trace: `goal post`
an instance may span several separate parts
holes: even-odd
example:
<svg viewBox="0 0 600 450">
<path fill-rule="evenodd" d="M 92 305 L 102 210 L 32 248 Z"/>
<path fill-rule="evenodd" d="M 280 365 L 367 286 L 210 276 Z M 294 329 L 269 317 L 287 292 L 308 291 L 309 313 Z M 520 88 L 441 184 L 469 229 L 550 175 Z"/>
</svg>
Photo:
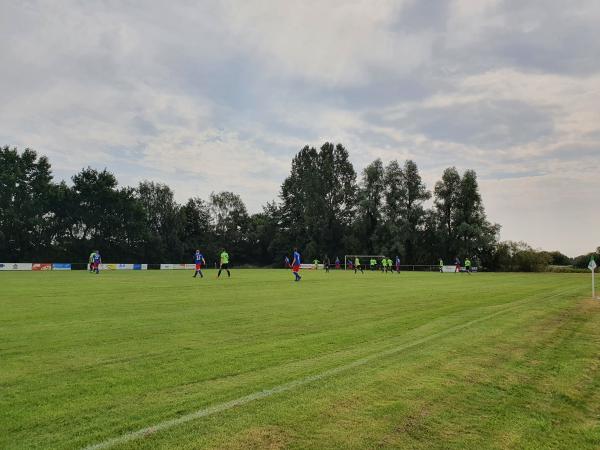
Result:
<svg viewBox="0 0 600 450">
<path fill-rule="evenodd" d="M 379 262 L 384 258 L 388 257 L 384 255 L 357 255 L 351 254 L 349 255 L 344 255 L 344 270 L 348 270 L 348 262 L 354 264 L 354 260 L 358 257 L 361 261 L 361 265 L 368 266 L 371 259 L 375 259 Z"/>
</svg>

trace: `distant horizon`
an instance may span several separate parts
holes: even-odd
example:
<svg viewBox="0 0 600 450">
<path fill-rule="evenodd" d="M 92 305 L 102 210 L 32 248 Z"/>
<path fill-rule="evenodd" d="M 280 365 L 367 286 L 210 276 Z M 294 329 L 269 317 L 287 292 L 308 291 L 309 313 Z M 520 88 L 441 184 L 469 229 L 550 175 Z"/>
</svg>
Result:
<svg viewBox="0 0 600 450">
<path fill-rule="evenodd" d="M 415 160 L 430 191 L 446 167 L 476 170 L 488 219 L 502 225 L 501 240 L 525 241 L 534 248 L 561 252 L 572 257 L 590 252 L 600 245 L 598 196 L 600 177 L 600 1 L 576 0 L 565 9 L 564 2 L 536 0 L 381 1 L 375 9 L 370 2 L 232 2 L 204 1 L 196 3 L 147 1 L 144 5 L 66 2 L 50 4 L 35 0 L 25 3 L 0 3 L 0 55 L 4 64 L 0 77 L 0 144 L 21 149 L 29 147 L 50 159 L 56 180 L 67 180 L 83 167 L 108 168 L 123 185 L 135 186 L 143 178 L 171 186 L 179 203 L 192 196 L 206 198 L 211 191 L 231 191 L 240 195 L 251 213 L 277 197 L 280 185 L 289 172 L 291 159 L 305 144 L 319 148 L 325 141 L 342 143 L 350 153 L 357 175 L 371 160 Z"/>
</svg>

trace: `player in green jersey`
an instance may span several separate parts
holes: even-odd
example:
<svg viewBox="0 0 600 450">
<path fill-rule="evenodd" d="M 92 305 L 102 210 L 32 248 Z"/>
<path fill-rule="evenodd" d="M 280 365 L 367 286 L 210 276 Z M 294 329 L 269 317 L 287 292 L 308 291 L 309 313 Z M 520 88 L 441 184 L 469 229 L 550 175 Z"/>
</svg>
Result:
<svg viewBox="0 0 600 450">
<path fill-rule="evenodd" d="M 220 255 L 220 266 L 217 277 L 218 278 L 220 277 L 222 270 L 226 270 L 229 278 L 231 276 L 229 268 L 229 254 L 223 249 Z"/>
</svg>

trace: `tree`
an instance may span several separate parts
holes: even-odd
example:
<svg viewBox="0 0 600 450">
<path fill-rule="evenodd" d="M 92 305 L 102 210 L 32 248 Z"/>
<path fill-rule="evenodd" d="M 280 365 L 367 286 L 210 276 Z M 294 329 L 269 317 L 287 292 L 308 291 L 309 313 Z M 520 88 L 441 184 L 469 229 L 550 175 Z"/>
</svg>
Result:
<svg viewBox="0 0 600 450">
<path fill-rule="evenodd" d="M 184 218 L 181 212 L 181 207 L 176 203 L 172 190 L 165 184 L 143 181 L 138 186 L 136 190 L 136 197 L 142 206 L 145 213 L 148 237 L 147 235 L 144 254 L 147 261 L 154 263 L 160 263 L 166 260 L 173 261 L 181 261 L 184 257 L 184 246 L 182 241 L 184 224 Z"/>
<path fill-rule="evenodd" d="M 591 252 L 584 255 L 581 255 L 574 258 L 573 263 L 574 267 L 579 268 L 587 268 L 591 257 L 593 256 L 597 264 L 600 264 L 600 246 L 597 247 L 595 252 Z"/>
<path fill-rule="evenodd" d="M 437 182 L 434 189 L 435 198 L 434 203 L 440 225 L 441 242 L 444 242 L 443 258 L 451 258 L 457 255 L 458 251 L 456 243 L 456 229 L 455 229 L 458 206 L 458 198 L 460 190 L 460 176 L 455 167 L 451 167 L 444 170 L 441 181 Z"/>
<path fill-rule="evenodd" d="M 358 217 L 355 230 L 357 234 L 358 240 L 362 245 L 362 252 L 375 253 L 381 251 L 381 237 L 383 233 L 382 226 L 382 214 L 383 196 L 385 183 L 384 178 L 384 168 L 381 159 L 376 159 L 363 170 L 362 179 L 358 194 Z"/>
<path fill-rule="evenodd" d="M 561 266 L 569 266 L 573 264 L 573 259 L 565 255 L 558 251 L 550 251 L 542 252 L 547 254 L 550 260 L 550 265 Z"/>
<path fill-rule="evenodd" d="M 23 258 L 31 260 L 37 256 L 52 244 L 47 239 L 46 229 L 51 224 L 51 191 L 53 186 L 50 165 L 46 157 L 38 157 L 36 152 L 30 149 L 25 149 L 20 155 L 16 148 L 11 149 L 7 146 L 0 149 L 0 234 L 2 238 L 0 242 L 0 259 L 7 261 L 17 261 Z"/>
<path fill-rule="evenodd" d="M 101 172 L 88 167 L 72 177 L 73 185 L 70 192 L 62 192 L 67 205 L 63 213 L 64 223 L 70 224 L 69 235 L 71 239 L 67 245 L 71 254 L 76 255 L 78 260 L 86 260 L 91 249 L 101 249 L 105 256 L 116 258 L 127 261 L 135 260 L 139 257 L 144 236 L 145 223 L 144 212 L 135 197 L 135 190 L 128 187 L 119 189 L 117 181 L 114 175 L 105 169 Z"/>
<path fill-rule="evenodd" d="M 234 260 L 239 263 L 280 265 L 283 257 L 297 244 L 307 259 L 340 256 L 350 253 L 378 253 L 403 256 L 403 261 L 415 264 L 429 263 L 439 257 L 476 256 L 487 268 L 513 267 L 520 257 L 519 267 L 532 271 L 529 249 L 497 243 L 499 226 L 487 221 L 475 171 L 466 171 L 461 178 L 455 168 L 447 168 L 435 188 L 434 209 L 425 210 L 424 204 L 432 196 L 422 181 L 417 165 L 409 159 L 402 165 L 393 160 L 386 167 L 378 158 L 363 170 L 359 187 L 347 150 L 340 144 L 326 142 L 318 149 L 306 146 L 293 159 L 290 174 L 282 183 L 279 203 L 268 203 L 261 212 L 249 215 L 241 198 L 233 192 L 212 193 L 207 201 L 194 196 L 181 206 L 175 200 L 173 191 L 166 184 L 144 181 L 136 188 L 120 187 L 115 176 L 107 170 L 83 169 L 72 177 L 72 187 L 64 182 L 53 184 L 48 160 L 27 149 L 20 153 L 7 147 L 0 149 L 0 258 L 9 261 L 54 261 L 83 262 L 94 248 L 100 249 L 106 259 L 124 262 L 181 262 L 189 259 L 196 248 L 200 248 L 208 259 L 217 259 L 220 247 L 235 252 Z M 557 252 L 543 252 L 553 264 L 566 264 L 570 259 Z M 575 259 L 577 265 L 587 265 L 589 254 Z M 503 252 L 510 255 L 506 264 L 502 260 Z"/>
<path fill-rule="evenodd" d="M 405 218 L 405 246 L 406 258 L 408 262 L 416 262 L 416 252 L 419 242 L 419 234 L 423 225 L 425 212 L 423 203 L 431 197 L 431 193 L 427 189 L 420 176 L 417 165 L 411 160 L 406 160 L 403 171 L 406 182 L 406 195 L 405 210 L 404 214 Z"/>
<path fill-rule="evenodd" d="M 281 186 L 281 225 L 290 247 L 297 245 L 303 248 L 307 256 L 319 257 L 326 253 L 331 254 L 342 251 L 349 227 L 354 213 L 356 193 L 356 175 L 345 148 L 340 144 L 324 143 L 319 150 L 306 146 L 293 159 L 291 172 Z"/>
<path fill-rule="evenodd" d="M 264 206 L 262 212 L 254 214 L 249 218 L 248 234 L 249 250 L 248 255 L 253 265 L 266 265 L 279 266 L 283 259 L 282 255 L 286 254 L 290 251 L 289 246 L 282 245 L 280 237 L 278 222 L 279 212 L 277 206 L 273 201 Z"/>
<path fill-rule="evenodd" d="M 404 255 L 405 230 L 407 195 L 407 186 L 405 174 L 397 160 L 393 160 L 386 166 L 384 176 L 384 193 L 385 205 L 383 208 L 384 224 L 384 234 L 383 238 L 387 245 L 382 249 L 384 253 L 388 253 L 396 255 Z"/>
<path fill-rule="evenodd" d="M 185 205 L 181 207 L 181 212 L 183 220 L 183 232 L 184 252 L 185 256 L 190 255 L 197 249 L 201 249 L 204 253 L 205 257 L 209 255 L 214 258 L 217 251 L 214 239 L 214 234 L 211 225 L 210 208 L 207 202 L 197 197 L 194 197 L 189 199 Z"/>
<path fill-rule="evenodd" d="M 435 186 L 435 199 L 434 203 L 440 226 L 440 241 L 445 243 L 443 257 L 450 258 L 460 255 L 464 257 L 477 257 L 484 265 L 493 264 L 492 258 L 500 229 L 499 225 L 490 223 L 487 219 L 480 194 L 475 171 L 467 169 L 461 178 L 456 168 L 452 167 L 445 170 L 441 180 Z"/>
<path fill-rule="evenodd" d="M 461 179 L 459 193 L 457 201 L 456 234 L 459 253 L 466 256 L 472 256 L 476 255 L 485 263 L 490 257 L 496 244 L 498 235 L 500 230 L 500 226 L 496 224 L 491 224 L 487 219 L 480 194 L 475 171 L 471 170 L 466 170 Z"/>
<path fill-rule="evenodd" d="M 216 243 L 219 248 L 233 249 L 228 253 L 237 252 L 234 256 L 238 263 L 249 261 L 246 257 L 249 248 L 247 236 L 249 217 L 245 205 L 240 196 L 231 192 L 225 191 L 217 194 L 211 192 L 209 201 L 210 215 Z"/>
<path fill-rule="evenodd" d="M 535 250 L 527 244 L 523 242 L 506 241 L 497 244 L 494 255 L 494 265 L 497 269 L 505 271 L 535 272 L 544 271 L 549 265 L 551 258 L 546 252 Z"/>
<path fill-rule="evenodd" d="M 320 189 L 318 194 L 323 200 L 324 206 L 321 212 L 318 226 L 321 232 L 318 239 L 320 255 L 333 255 L 342 251 L 344 240 L 355 212 L 356 190 L 356 174 L 352 165 L 349 160 L 348 151 L 340 144 L 325 143 L 321 148 L 319 153 L 320 163 L 319 185 Z"/>
</svg>

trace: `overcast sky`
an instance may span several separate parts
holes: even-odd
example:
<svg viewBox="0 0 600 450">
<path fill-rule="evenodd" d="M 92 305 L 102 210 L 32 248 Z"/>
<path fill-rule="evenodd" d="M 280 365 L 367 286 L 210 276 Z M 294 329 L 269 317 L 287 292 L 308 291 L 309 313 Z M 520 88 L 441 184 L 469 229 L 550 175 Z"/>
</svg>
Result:
<svg viewBox="0 0 600 450">
<path fill-rule="evenodd" d="M 67 179 L 82 167 L 109 168 L 123 184 L 133 185 L 146 178 L 170 184 L 181 203 L 191 196 L 207 197 L 211 191 L 230 190 L 240 194 L 252 212 L 276 197 L 294 154 L 305 145 L 318 146 L 325 141 L 342 142 L 349 151 L 357 172 L 374 159 L 415 159 L 430 189 L 447 166 L 477 170 L 488 218 L 502 225 L 501 239 L 524 240 L 536 247 L 558 249 L 572 256 L 593 250 L 600 240 L 600 0 L 552 0 L 250 1 L 0 1 L 0 145 L 30 147 L 50 157 L 56 179 Z"/>
</svg>

